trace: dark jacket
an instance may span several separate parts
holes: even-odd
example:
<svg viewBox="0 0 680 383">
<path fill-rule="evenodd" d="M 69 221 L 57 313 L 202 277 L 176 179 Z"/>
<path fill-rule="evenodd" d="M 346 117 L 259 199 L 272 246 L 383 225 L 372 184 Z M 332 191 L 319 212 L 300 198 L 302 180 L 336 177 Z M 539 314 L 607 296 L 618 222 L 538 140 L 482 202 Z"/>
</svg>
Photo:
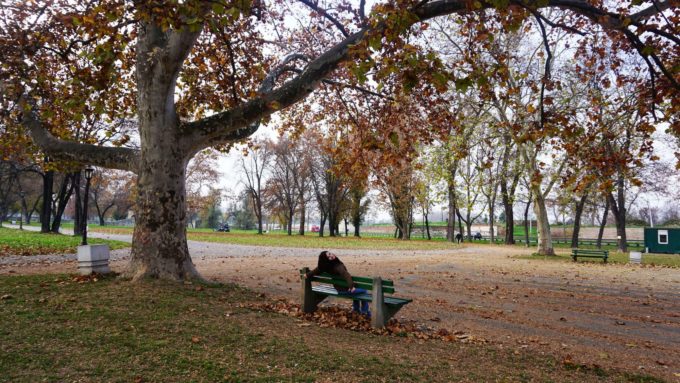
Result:
<svg viewBox="0 0 680 383">
<path fill-rule="evenodd" d="M 347 291 L 354 286 L 351 275 L 345 266 L 342 262 L 337 262 L 339 263 L 334 264 L 332 270 L 327 271 L 328 273 L 344 278 L 350 288 L 336 285 L 333 287 L 338 291 Z M 305 274 L 309 278 L 322 273 L 318 267 Z"/>
</svg>

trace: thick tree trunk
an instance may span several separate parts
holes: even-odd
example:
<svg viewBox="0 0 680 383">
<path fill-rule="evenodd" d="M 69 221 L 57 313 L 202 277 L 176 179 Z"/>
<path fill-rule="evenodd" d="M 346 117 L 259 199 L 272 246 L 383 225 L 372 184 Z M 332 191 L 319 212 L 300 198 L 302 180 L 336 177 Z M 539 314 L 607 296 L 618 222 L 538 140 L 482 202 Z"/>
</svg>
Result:
<svg viewBox="0 0 680 383">
<path fill-rule="evenodd" d="M 524 225 L 525 239 L 525 243 L 526 247 L 530 247 L 530 227 L 528 219 L 528 215 L 531 204 L 532 198 L 532 193 L 530 192 L 526 206 L 524 212 Z"/>
<path fill-rule="evenodd" d="M 262 203 L 261 198 L 257 197 L 253 199 L 255 203 L 256 215 L 258 222 L 258 234 L 263 234 L 263 220 Z"/>
<path fill-rule="evenodd" d="M 555 256 L 555 253 L 553 247 L 551 232 L 544 198 L 540 190 L 533 190 L 534 198 L 534 211 L 537 218 L 538 240 L 538 245 L 537 249 L 539 255 Z"/>
<path fill-rule="evenodd" d="M 52 212 L 52 200 L 54 177 L 54 171 L 50 170 L 45 172 L 43 176 L 43 201 L 40 218 L 41 222 L 41 233 L 46 233 L 50 232 L 50 227 Z"/>
<path fill-rule="evenodd" d="M 622 185 L 618 191 L 617 189 L 617 200 L 615 200 L 613 195 L 610 193 L 608 198 L 609 198 L 610 207 L 614 215 L 617 233 L 617 247 L 619 252 L 627 252 L 626 221 L 626 215 L 625 200 L 623 187 Z"/>
<path fill-rule="evenodd" d="M 158 27 L 142 22 L 140 26 L 137 47 L 137 109 L 141 146 L 137 182 L 138 192 L 136 202 L 135 226 L 129 267 L 126 274 L 136 280 L 147 277 L 175 280 L 183 280 L 200 278 L 190 257 L 187 242 L 186 188 L 185 184 L 186 166 L 192 155 L 191 149 L 183 146 L 183 137 L 179 127 L 180 121 L 176 113 L 174 103 L 176 78 L 181 64 L 198 34 L 193 35 L 184 32 L 169 35 Z"/>
<path fill-rule="evenodd" d="M 451 242 L 455 242 L 455 235 L 456 213 L 455 191 L 455 187 L 452 182 L 449 182 L 448 187 L 448 207 L 447 230 L 447 239 Z"/>
<path fill-rule="evenodd" d="M 62 219 L 64 211 L 73 191 L 73 174 L 66 174 L 63 179 L 60 188 L 57 199 L 58 204 L 54 212 L 54 218 L 51 226 L 50 231 L 54 233 L 59 233 Z"/>
<path fill-rule="evenodd" d="M 319 237 L 323 237 L 324 235 L 324 229 L 326 222 L 327 218 L 325 214 L 321 214 L 320 220 L 319 231 Z"/>
<path fill-rule="evenodd" d="M 576 205 L 575 217 L 574 221 L 571 245 L 572 248 L 578 248 L 579 244 L 579 235 L 581 223 L 581 219 L 585 204 L 587 200 L 588 195 L 589 194 L 585 193 L 579 200 Z"/>
<path fill-rule="evenodd" d="M 356 237 L 361 237 L 360 232 L 360 225 L 361 225 L 360 221 L 354 220 L 353 223 L 354 231 L 353 236 Z"/>
<path fill-rule="evenodd" d="M 300 198 L 300 206 L 301 204 L 300 213 L 300 214 L 299 235 L 303 235 L 305 234 L 306 216 L 306 207 L 304 201 L 304 199 Z"/>
<path fill-rule="evenodd" d="M 334 237 L 338 234 L 336 230 L 338 226 L 337 217 L 335 210 L 335 207 L 332 198 L 329 198 L 329 212 L 328 216 L 329 228 L 329 235 L 330 237 Z"/>
<path fill-rule="evenodd" d="M 192 279 L 198 276 L 189 254 L 186 238 L 186 225 L 185 174 L 186 160 L 172 150 L 165 155 L 157 152 L 143 156 L 138 177 L 138 192 L 131 259 L 128 274 L 135 280 L 146 277 L 180 280 Z M 167 141 L 164 145 L 158 145 L 157 149 L 166 147 L 171 144 Z"/>
<path fill-rule="evenodd" d="M 287 235 L 291 236 L 292 234 L 293 221 L 294 211 L 295 210 L 291 209 L 288 211 L 287 233 Z"/>
<path fill-rule="evenodd" d="M 604 230 L 606 226 L 610 205 L 609 198 L 605 196 L 605 205 L 602 219 L 600 225 L 598 233 L 598 236 L 596 245 L 599 250 L 601 247 Z"/>
<path fill-rule="evenodd" d="M 514 236 L 514 221 L 513 204 L 511 199 L 509 193 L 507 186 L 505 182 L 501 182 L 501 187 L 502 201 L 504 209 L 505 217 L 505 237 L 504 242 L 509 245 L 515 243 Z"/>
</svg>

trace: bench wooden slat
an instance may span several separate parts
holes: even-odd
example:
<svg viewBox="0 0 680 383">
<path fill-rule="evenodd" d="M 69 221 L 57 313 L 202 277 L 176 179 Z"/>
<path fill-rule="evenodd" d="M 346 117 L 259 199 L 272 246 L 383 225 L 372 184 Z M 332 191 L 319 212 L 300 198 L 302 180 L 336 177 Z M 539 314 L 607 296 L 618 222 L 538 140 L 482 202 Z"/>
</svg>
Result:
<svg viewBox="0 0 680 383">
<path fill-rule="evenodd" d="M 311 279 L 313 282 L 317 282 L 345 287 L 348 287 L 347 282 L 343 279 L 331 274 L 326 273 L 322 273 L 322 274 L 315 276 Z M 373 282 L 372 278 L 364 277 L 359 277 L 351 276 L 355 287 L 364 289 L 369 291 L 373 289 Z M 393 281 L 387 280 L 382 283 L 384 293 L 391 294 L 395 293 L 394 285 Z"/>
<path fill-rule="evenodd" d="M 609 251 L 607 250 L 602 250 L 580 249 L 572 249 L 571 254 L 572 258 L 576 263 L 578 257 L 585 258 L 602 258 L 604 263 L 608 263 L 607 262 Z"/>
<path fill-rule="evenodd" d="M 323 294 L 340 298 L 365 301 L 372 302 L 372 295 L 367 293 L 361 294 L 341 294 L 336 290 L 329 286 L 312 286 L 312 291 Z M 408 303 L 412 302 L 412 299 L 392 297 L 384 297 L 384 302 L 389 305 L 394 305 L 401 306 Z"/>
</svg>

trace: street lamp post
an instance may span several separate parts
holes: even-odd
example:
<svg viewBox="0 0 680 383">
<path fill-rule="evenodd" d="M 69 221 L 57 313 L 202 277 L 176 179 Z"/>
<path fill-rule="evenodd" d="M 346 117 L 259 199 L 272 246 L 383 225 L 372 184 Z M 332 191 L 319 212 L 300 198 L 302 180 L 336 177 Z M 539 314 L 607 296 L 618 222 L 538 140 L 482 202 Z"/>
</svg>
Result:
<svg viewBox="0 0 680 383">
<path fill-rule="evenodd" d="M 88 217 L 87 212 L 88 204 L 89 188 L 94 169 L 91 167 L 85 168 L 85 174 L 86 182 L 84 199 L 83 214 L 82 221 L 83 225 L 82 230 L 82 246 L 87 245 L 87 219 Z"/>
</svg>

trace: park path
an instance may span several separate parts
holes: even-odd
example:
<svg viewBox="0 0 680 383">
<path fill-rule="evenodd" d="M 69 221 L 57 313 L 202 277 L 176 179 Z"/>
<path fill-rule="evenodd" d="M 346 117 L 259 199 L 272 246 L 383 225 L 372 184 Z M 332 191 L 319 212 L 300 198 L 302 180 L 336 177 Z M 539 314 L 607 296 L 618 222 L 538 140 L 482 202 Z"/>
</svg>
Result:
<svg viewBox="0 0 680 383">
<path fill-rule="evenodd" d="M 680 381 L 680 269 L 594 263 L 571 263 L 518 258 L 534 250 L 517 247 L 467 244 L 458 249 L 429 251 L 379 250 L 335 250 L 351 272 L 361 275 L 377 275 L 394 280 L 399 295 L 414 298 L 397 316 L 407 320 L 415 320 L 425 325 L 457 332 L 521 354 L 526 352 L 553 355 L 558 359 L 662 377 L 668 381 Z M 273 297 L 298 301 L 300 295 L 299 268 L 306 266 L 314 267 L 319 249 L 275 248 L 189 241 L 189 249 L 198 270 L 208 279 L 242 285 Z M 27 257 L 20 263 L 4 262 L 0 258 L 0 274 L 16 273 L 75 272 L 75 254 Z M 113 251 L 111 267 L 120 272 L 127 263 L 129 249 Z M 114 235 L 92 232 L 95 237 L 131 241 L 131 235 Z"/>
</svg>

